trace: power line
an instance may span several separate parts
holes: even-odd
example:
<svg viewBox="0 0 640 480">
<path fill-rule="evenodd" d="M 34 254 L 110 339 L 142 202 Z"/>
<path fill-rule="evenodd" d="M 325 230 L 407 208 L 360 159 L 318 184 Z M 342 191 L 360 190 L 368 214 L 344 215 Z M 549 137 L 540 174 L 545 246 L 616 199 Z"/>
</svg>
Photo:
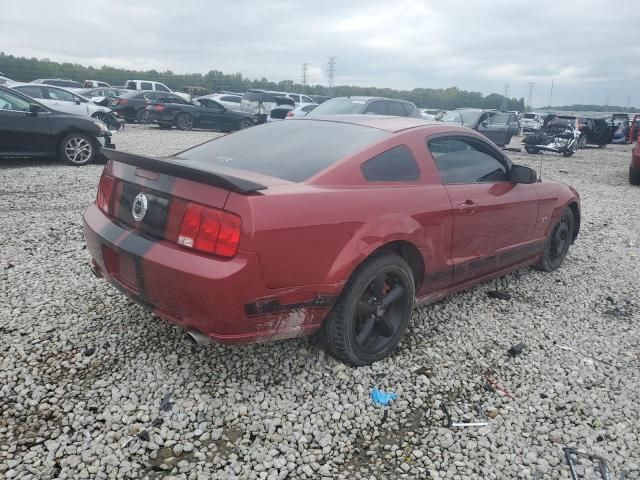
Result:
<svg viewBox="0 0 640 480">
<path fill-rule="evenodd" d="M 501 104 L 501 110 L 506 110 L 508 106 L 508 97 L 510 85 L 509 84 L 505 84 L 504 86 L 503 97 Z"/>
<path fill-rule="evenodd" d="M 336 61 L 337 57 L 333 56 L 329 56 L 328 59 L 327 72 L 328 84 L 329 88 L 333 88 L 334 87 L 334 83 L 336 66 Z"/>
</svg>

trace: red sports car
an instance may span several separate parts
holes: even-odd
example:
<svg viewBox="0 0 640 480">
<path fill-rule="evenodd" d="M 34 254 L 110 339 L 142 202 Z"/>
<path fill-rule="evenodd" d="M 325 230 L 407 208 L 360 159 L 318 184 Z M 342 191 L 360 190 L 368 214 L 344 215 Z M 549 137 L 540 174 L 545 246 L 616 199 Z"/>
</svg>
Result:
<svg viewBox="0 0 640 480">
<path fill-rule="evenodd" d="M 353 365 L 369 364 L 388 355 L 405 331 L 415 302 L 424 303 L 531 264 L 548 271 L 559 268 L 580 227 L 579 195 L 572 187 L 546 179 L 540 182 L 533 169 L 513 164 L 498 147 L 473 130 L 444 124 L 429 124 L 415 118 L 344 115 L 270 123 L 230 134 L 166 158 L 152 158 L 108 150 L 95 204 L 84 211 L 85 234 L 96 274 L 105 277 L 122 292 L 169 321 L 185 326 L 196 340 L 211 339 L 225 343 L 242 343 L 298 337 L 316 332 L 332 354 Z"/>
</svg>

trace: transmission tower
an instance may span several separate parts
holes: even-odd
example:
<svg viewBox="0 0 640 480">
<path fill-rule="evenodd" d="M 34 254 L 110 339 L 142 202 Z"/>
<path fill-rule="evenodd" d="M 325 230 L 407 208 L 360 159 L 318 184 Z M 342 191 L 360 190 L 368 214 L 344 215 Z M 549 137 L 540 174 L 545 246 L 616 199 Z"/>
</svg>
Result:
<svg viewBox="0 0 640 480">
<path fill-rule="evenodd" d="M 510 84 L 506 84 L 504 85 L 503 98 L 501 104 L 501 110 L 506 110 L 508 105 L 508 96 Z"/>
<path fill-rule="evenodd" d="M 529 82 L 528 85 L 528 93 L 527 104 L 530 110 L 531 109 L 533 108 L 532 102 L 533 96 L 533 92 L 535 84 L 534 82 Z"/>
<path fill-rule="evenodd" d="M 308 68 L 309 64 L 310 63 L 306 62 L 302 64 L 301 75 L 302 85 L 305 86 L 307 85 L 308 77 Z"/>
<path fill-rule="evenodd" d="M 333 56 L 329 56 L 328 59 L 327 71 L 328 85 L 331 90 L 334 86 L 335 72 L 336 65 L 336 61 L 337 57 Z"/>
</svg>

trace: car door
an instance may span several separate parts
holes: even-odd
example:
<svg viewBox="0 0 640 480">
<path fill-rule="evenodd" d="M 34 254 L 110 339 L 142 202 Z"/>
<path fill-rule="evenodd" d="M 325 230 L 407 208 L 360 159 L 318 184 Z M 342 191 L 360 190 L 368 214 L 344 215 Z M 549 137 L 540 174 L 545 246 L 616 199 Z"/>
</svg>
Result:
<svg viewBox="0 0 640 480">
<path fill-rule="evenodd" d="M 12 154 L 21 155 L 40 155 L 51 154 L 54 147 L 54 142 L 51 136 L 49 121 L 50 113 L 43 108 L 36 114 L 30 113 L 30 102 L 28 98 L 6 90 L 0 90 L 0 155 L 7 156 Z"/>
<path fill-rule="evenodd" d="M 51 102 L 48 104 L 54 109 L 62 112 L 75 114 L 85 116 L 87 115 L 86 107 L 78 99 L 78 98 L 68 91 L 58 88 L 50 86 L 43 86 L 45 98 L 48 98 Z"/>
<path fill-rule="evenodd" d="M 510 127 L 510 120 L 512 115 L 509 113 L 498 113 L 480 122 L 478 126 L 477 130 L 496 144 L 501 147 L 505 146 L 508 138 L 510 139 L 509 131 Z"/>
<path fill-rule="evenodd" d="M 445 134 L 428 139 L 427 146 L 451 201 L 453 212 L 453 224 L 451 257 L 454 268 L 454 284 L 476 279 L 504 268 L 510 267 L 531 257 L 542 248 L 539 239 L 535 239 L 535 229 L 538 217 L 538 198 L 534 184 L 518 184 L 510 182 L 508 177 L 511 163 L 502 153 L 489 143 L 479 138 L 457 134 Z"/>
<path fill-rule="evenodd" d="M 206 121 L 206 127 L 225 130 L 230 126 L 230 116 L 224 112 L 227 110 L 224 106 L 212 99 L 208 99 L 204 105 L 202 116 L 204 125 Z"/>
</svg>

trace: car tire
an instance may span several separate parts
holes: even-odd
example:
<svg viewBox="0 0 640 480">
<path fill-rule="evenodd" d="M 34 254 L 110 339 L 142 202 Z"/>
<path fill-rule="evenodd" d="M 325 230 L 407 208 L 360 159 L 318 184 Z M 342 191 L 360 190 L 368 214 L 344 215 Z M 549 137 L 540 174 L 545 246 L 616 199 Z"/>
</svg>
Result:
<svg viewBox="0 0 640 480">
<path fill-rule="evenodd" d="M 98 150 L 97 143 L 93 137 L 84 133 L 74 132 L 63 137 L 58 144 L 58 157 L 64 164 L 75 166 L 81 166 L 91 163 L 95 158 Z"/>
<path fill-rule="evenodd" d="M 368 260 L 355 271 L 333 308 L 325 320 L 318 337 L 331 354 L 343 362 L 356 366 L 369 365 L 386 357 L 395 349 L 406 329 L 412 313 L 415 294 L 414 278 L 410 267 L 400 256 L 391 253 L 377 255 Z"/>
<path fill-rule="evenodd" d="M 136 113 L 136 122 L 140 124 L 143 124 L 147 122 L 148 114 L 148 113 L 145 108 L 140 108 Z"/>
<path fill-rule="evenodd" d="M 585 135 L 584 135 L 580 137 L 578 143 L 578 149 L 582 149 L 586 148 L 587 144 L 587 139 Z"/>
<path fill-rule="evenodd" d="M 182 113 L 178 115 L 175 122 L 177 129 L 185 131 L 192 130 L 193 126 L 193 118 L 190 114 Z"/>
<path fill-rule="evenodd" d="M 538 154 L 539 152 L 540 151 L 536 148 L 528 146 L 525 146 L 525 151 L 530 154 Z"/>
<path fill-rule="evenodd" d="M 640 169 L 635 169 L 631 166 L 629 169 L 629 182 L 630 184 L 635 186 L 640 185 Z"/>
<path fill-rule="evenodd" d="M 110 122 L 107 113 L 100 111 L 93 114 L 92 117 L 93 118 L 99 121 L 100 121 L 106 125 L 109 126 Z"/>
<path fill-rule="evenodd" d="M 566 207 L 563 211 L 560 217 L 551 230 L 545 244 L 541 259 L 532 266 L 537 269 L 548 272 L 558 269 L 562 264 L 572 242 L 573 242 L 574 216 L 571 208 Z"/>
<path fill-rule="evenodd" d="M 239 124 L 239 128 L 240 130 L 248 128 L 254 125 L 252 121 L 248 119 L 243 119 Z"/>
</svg>

